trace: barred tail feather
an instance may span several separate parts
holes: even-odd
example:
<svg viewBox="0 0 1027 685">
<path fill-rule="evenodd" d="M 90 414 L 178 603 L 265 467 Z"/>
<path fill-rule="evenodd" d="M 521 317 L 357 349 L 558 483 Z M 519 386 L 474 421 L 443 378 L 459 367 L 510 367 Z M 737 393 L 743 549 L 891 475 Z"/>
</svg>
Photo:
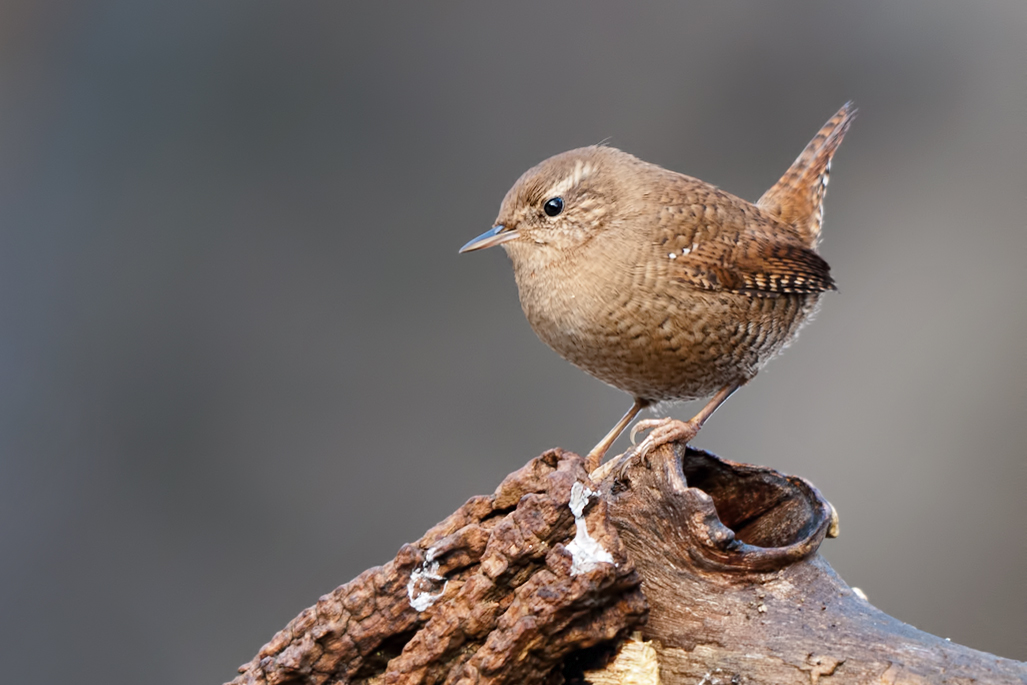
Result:
<svg viewBox="0 0 1027 685">
<path fill-rule="evenodd" d="M 843 106 L 821 129 L 777 183 L 765 193 L 756 204 L 764 211 L 795 227 L 801 236 L 811 247 L 815 247 L 819 240 L 823 218 L 823 201 L 829 178 L 831 160 L 855 116 L 857 111 L 851 101 Z"/>
</svg>

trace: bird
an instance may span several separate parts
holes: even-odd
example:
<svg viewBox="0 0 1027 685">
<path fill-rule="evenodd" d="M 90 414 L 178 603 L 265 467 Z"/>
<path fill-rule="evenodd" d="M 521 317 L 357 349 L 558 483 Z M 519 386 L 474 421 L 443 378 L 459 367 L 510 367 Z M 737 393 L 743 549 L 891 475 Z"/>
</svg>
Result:
<svg viewBox="0 0 1027 685">
<path fill-rule="evenodd" d="M 590 473 L 600 465 L 605 453 L 640 411 L 657 403 L 711 398 L 689 422 L 671 418 L 640 420 L 631 431 L 631 442 L 641 430 L 649 433 L 632 454 L 643 456 L 664 443 L 692 440 L 715 410 L 789 344 L 817 309 L 823 293 L 836 289 L 828 264 L 818 253 L 831 161 L 857 113 L 851 101 L 827 121 L 782 177 L 753 204 L 703 181 L 642 160 L 604 143 L 575 149 L 552 156 L 522 174 L 506 195 L 492 228 L 461 247 L 461 254 L 501 245 L 511 260 L 523 312 L 537 336 L 565 359 L 600 380 L 633 396 L 633 405 L 585 458 Z"/>
</svg>

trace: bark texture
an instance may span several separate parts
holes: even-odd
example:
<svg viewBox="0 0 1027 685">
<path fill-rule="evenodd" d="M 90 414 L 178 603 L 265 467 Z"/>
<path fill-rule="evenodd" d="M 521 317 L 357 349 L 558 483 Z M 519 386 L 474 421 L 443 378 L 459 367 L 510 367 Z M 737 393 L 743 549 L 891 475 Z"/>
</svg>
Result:
<svg viewBox="0 0 1027 685">
<path fill-rule="evenodd" d="M 647 608 L 641 589 L 641 578 L 628 558 L 607 515 L 607 503 L 585 494 L 590 483 L 581 457 L 551 450 L 507 477 L 491 497 L 474 497 L 415 544 L 403 545 L 394 561 L 367 571 L 319 600 L 287 625 L 241 671 L 233 683 L 390 683 L 541 683 L 572 653 L 620 638 L 644 620 Z M 577 517 L 583 521 L 592 539 L 610 554 L 611 563 L 578 564 L 567 546 L 576 538 Z M 576 517 L 569 504 L 576 483 L 580 484 L 585 515 Z"/>
<path fill-rule="evenodd" d="M 640 572 L 651 611 L 641 637 L 653 641 L 663 683 L 906 683 L 1027 683 L 1027 664 L 980 652 L 922 632 L 876 609 L 844 583 L 816 551 L 831 527 L 833 510 L 814 487 L 803 479 L 783 476 L 773 470 L 728 462 L 706 453 L 678 448 L 677 452 L 667 449 L 626 472 L 628 482 L 612 481 L 609 492 L 610 514 L 628 554 Z"/>
<path fill-rule="evenodd" d="M 607 466 L 587 475 L 582 457 L 558 450 L 549 451 L 506 478 L 492 496 L 475 497 L 415 543 L 403 546 L 393 561 L 369 570 L 324 597 L 293 620 L 240 669 L 236 684 L 451 683 L 773 683 L 1027 683 L 1027 665 L 960 646 L 917 630 L 877 610 L 838 577 L 816 551 L 832 527 L 832 508 L 808 482 L 767 469 L 728 462 L 691 448 L 667 446 L 623 469 Z"/>
</svg>

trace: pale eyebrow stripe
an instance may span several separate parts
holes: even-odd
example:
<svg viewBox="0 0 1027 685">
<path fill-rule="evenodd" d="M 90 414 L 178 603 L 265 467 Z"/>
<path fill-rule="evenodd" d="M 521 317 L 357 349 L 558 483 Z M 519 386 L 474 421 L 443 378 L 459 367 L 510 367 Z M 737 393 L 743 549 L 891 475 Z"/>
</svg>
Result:
<svg viewBox="0 0 1027 685">
<path fill-rule="evenodd" d="M 594 166 L 579 160 L 575 164 L 574 170 L 568 175 L 552 186 L 548 190 L 543 197 L 548 198 L 560 196 L 578 185 L 594 171 Z"/>
</svg>

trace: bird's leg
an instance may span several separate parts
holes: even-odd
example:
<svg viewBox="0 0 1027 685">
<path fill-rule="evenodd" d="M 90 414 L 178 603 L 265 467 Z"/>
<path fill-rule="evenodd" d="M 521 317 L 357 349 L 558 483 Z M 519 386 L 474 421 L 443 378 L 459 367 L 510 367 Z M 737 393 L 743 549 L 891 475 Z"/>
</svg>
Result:
<svg viewBox="0 0 1027 685">
<path fill-rule="evenodd" d="M 640 431 L 650 430 L 649 434 L 635 450 L 634 455 L 642 457 L 660 446 L 671 442 L 680 441 L 687 442 L 694 438 L 705 422 L 742 384 L 738 383 L 725 386 L 717 392 L 695 417 L 686 422 L 670 418 L 640 420 L 632 429 L 630 435 L 633 444 L 636 434 Z"/>
<path fill-rule="evenodd" d="M 646 400 L 635 398 L 633 405 L 614 427 L 609 432 L 588 454 L 586 460 L 586 468 L 590 473 L 598 467 L 603 457 L 610 447 L 641 410 L 649 406 L 650 402 Z"/>
</svg>

